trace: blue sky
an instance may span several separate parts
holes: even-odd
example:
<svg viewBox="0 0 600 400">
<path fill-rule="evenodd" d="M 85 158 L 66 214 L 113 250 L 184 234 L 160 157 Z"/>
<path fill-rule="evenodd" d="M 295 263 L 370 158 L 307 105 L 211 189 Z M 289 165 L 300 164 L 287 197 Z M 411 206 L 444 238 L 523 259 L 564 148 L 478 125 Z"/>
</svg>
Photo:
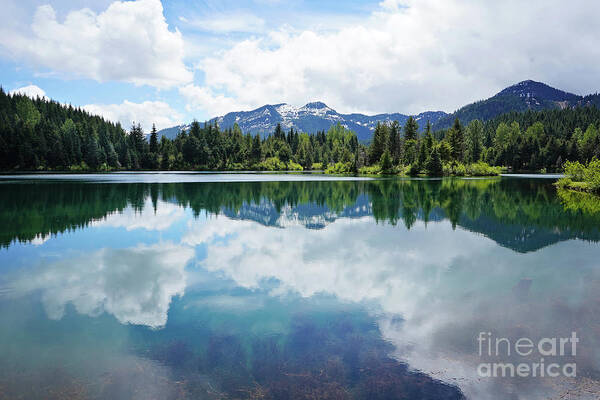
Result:
<svg viewBox="0 0 600 400">
<path fill-rule="evenodd" d="M 600 14 L 600 4 L 574 0 L 567 7 L 560 1 L 521 1 L 401 0 L 366 1 L 260 0 L 232 1 L 147 0 L 125 1 L 99 0 L 65 1 L 5 0 L 0 35 L 0 83 L 5 89 L 45 95 L 59 101 L 76 105 L 129 125 L 133 119 L 148 127 L 154 122 L 161 128 L 196 119 L 203 120 L 231 111 L 248 110 L 265 104 L 286 102 L 298 106 L 317 99 L 342 112 L 392 112 L 415 113 L 427 110 L 451 111 L 467 103 L 484 98 L 509 85 L 525 79 L 535 79 L 581 95 L 599 91 L 600 29 L 595 17 Z"/>
</svg>

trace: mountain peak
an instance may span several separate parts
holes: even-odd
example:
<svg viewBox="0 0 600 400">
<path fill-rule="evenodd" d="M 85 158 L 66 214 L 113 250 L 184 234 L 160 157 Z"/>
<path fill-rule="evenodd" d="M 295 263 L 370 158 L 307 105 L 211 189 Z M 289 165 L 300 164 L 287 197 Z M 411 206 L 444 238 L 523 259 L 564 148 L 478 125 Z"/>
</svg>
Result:
<svg viewBox="0 0 600 400">
<path fill-rule="evenodd" d="M 515 95 L 522 98 L 531 99 L 537 101 L 537 103 L 531 103 L 539 105 L 541 101 L 572 101 L 580 98 L 577 95 L 554 88 L 544 83 L 531 80 L 524 80 L 514 85 L 507 87 L 496 95 Z"/>
<path fill-rule="evenodd" d="M 449 128 L 456 117 L 465 125 L 475 118 L 485 121 L 493 118 L 501 114 L 511 112 L 522 112 L 528 110 L 539 110 L 571 107 L 575 106 L 581 102 L 582 97 L 577 95 L 554 88 L 544 83 L 531 80 L 525 80 L 506 88 L 489 98 L 464 106 L 453 113 L 439 119 L 434 125 L 434 129 Z"/>
<path fill-rule="evenodd" d="M 329 108 L 325 103 L 318 101 L 314 102 L 307 103 L 304 107 L 304 108 L 311 109 L 316 109 Z"/>
</svg>

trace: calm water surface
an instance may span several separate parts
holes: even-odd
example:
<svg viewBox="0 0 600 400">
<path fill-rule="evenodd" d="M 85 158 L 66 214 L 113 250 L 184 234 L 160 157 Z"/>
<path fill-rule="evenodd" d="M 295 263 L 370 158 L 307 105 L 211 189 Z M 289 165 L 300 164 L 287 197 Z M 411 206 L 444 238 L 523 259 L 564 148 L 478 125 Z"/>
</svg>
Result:
<svg viewBox="0 0 600 400">
<path fill-rule="evenodd" d="M 111 174 L 103 175 L 0 176 L 0 398 L 168 399 L 291 398 L 448 399 L 597 399 L 600 388 L 600 201 L 574 193 L 556 193 L 551 180 L 525 177 L 429 180 L 343 180 L 315 175 L 218 174 Z M 576 356 L 548 357 L 544 362 L 576 363 L 578 377 L 479 377 L 478 367 L 487 361 L 539 363 L 540 354 L 523 357 L 504 353 L 494 359 L 480 354 L 477 340 L 481 332 L 510 340 L 569 337 L 575 331 L 579 339 Z"/>
</svg>

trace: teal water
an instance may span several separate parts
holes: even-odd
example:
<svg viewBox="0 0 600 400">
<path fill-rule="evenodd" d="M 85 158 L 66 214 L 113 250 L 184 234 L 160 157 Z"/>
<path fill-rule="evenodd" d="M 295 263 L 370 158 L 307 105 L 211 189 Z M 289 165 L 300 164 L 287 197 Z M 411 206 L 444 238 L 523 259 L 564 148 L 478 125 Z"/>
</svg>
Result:
<svg viewBox="0 0 600 400">
<path fill-rule="evenodd" d="M 392 179 L 376 180 L 339 179 L 312 175 L 224 174 L 109 174 L 77 175 L 1 176 L 0 184 L 0 398 L 176 399 L 199 398 L 238 398 L 501 399 L 598 398 L 600 312 L 600 203 L 593 197 L 555 191 L 551 180 L 521 177 L 429 180 Z M 520 338 L 567 337 L 575 331 L 580 339 L 577 355 L 557 360 L 577 363 L 577 377 L 479 378 L 478 336 L 482 331 L 513 340 Z M 515 361 L 513 353 L 500 360 Z"/>
</svg>

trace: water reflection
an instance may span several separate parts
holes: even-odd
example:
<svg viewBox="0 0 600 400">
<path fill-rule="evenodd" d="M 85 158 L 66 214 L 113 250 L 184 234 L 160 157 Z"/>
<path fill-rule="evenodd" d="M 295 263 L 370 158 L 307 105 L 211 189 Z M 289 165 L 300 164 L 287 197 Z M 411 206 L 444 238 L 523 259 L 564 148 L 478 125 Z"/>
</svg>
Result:
<svg viewBox="0 0 600 400">
<path fill-rule="evenodd" d="M 119 385 L 140 365 L 139 382 L 156 378 L 164 384 L 142 393 L 163 398 L 288 398 L 292 397 L 417 398 L 537 399 L 569 393 L 578 398 L 597 395 L 600 357 L 598 340 L 599 236 L 600 216 L 589 199 L 554 192 L 551 182 L 532 179 L 485 179 L 421 181 L 397 180 L 369 181 L 116 184 L 83 182 L 0 184 L 2 263 L 0 307 L 7 317 L 0 329 L 1 368 L 15 379 L 0 381 L 0 387 L 20 391 L 49 373 L 39 354 L 56 365 L 65 365 L 53 385 L 72 390 L 65 380 L 83 387 L 82 397 L 131 398 Z M 512 339 L 568 336 L 575 330 L 582 339 L 577 359 L 578 379 L 478 379 L 477 335 L 487 331 Z M 93 367 L 76 353 L 112 360 Z M 14 376 L 14 365 L 20 365 L 26 376 Z M 21 329 L 29 333 L 15 341 Z"/>
<path fill-rule="evenodd" d="M 186 287 L 186 276 L 185 265 L 195 256 L 192 249 L 170 243 L 162 243 L 150 246 L 143 245 L 124 249 L 111 249 L 105 248 L 91 253 L 62 257 L 56 261 L 42 264 L 28 271 L 26 275 L 17 273 L 17 279 L 11 280 L 12 292 L 21 296 L 39 291 L 45 311 L 49 318 L 57 320 L 64 316 L 67 304 L 72 304 L 79 313 L 94 317 L 106 312 L 115 316 L 119 322 L 144 325 L 154 328 L 166 325 L 169 305 L 173 297 L 183 295 Z"/>
</svg>

